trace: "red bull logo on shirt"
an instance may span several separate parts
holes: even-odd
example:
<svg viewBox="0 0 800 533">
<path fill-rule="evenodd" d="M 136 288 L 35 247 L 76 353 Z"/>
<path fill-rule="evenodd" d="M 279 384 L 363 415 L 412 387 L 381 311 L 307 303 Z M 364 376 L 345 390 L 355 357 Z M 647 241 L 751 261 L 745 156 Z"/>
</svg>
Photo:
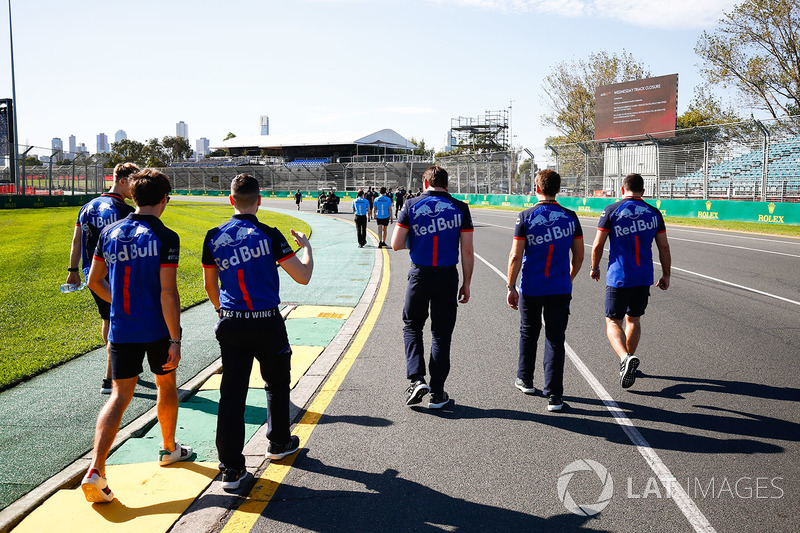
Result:
<svg viewBox="0 0 800 533">
<path fill-rule="evenodd" d="M 430 224 L 424 225 L 416 224 L 412 224 L 412 228 L 416 236 L 422 236 L 450 229 L 457 229 L 461 227 L 462 221 L 462 214 L 459 212 L 454 218 L 449 220 L 442 218 L 433 219 Z M 431 209 L 426 206 L 422 206 L 429 210 Z"/>
<path fill-rule="evenodd" d="M 144 247 L 139 246 L 135 243 L 129 244 L 123 244 L 117 253 L 104 252 L 103 256 L 107 265 L 112 265 L 119 261 L 124 262 L 132 261 L 138 258 L 151 257 L 155 257 L 159 255 L 157 240 L 149 240 Z"/>
<path fill-rule="evenodd" d="M 228 256 L 224 258 L 218 256 L 213 258 L 221 272 L 231 267 L 235 267 L 241 264 L 248 262 L 252 259 L 266 256 L 271 254 L 270 248 L 267 240 L 262 239 L 258 241 L 257 246 L 253 247 L 245 245 L 237 247 L 233 247 L 229 252 Z M 225 241 L 226 243 L 229 238 L 232 245 L 233 241 L 227 234 L 223 234 L 223 237 L 228 237 Z M 224 243 L 219 246 L 227 246 Z"/>
<path fill-rule="evenodd" d="M 614 226 L 615 236 L 618 237 L 623 235 L 627 235 L 650 230 L 656 230 L 658 226 L 658 220 L 654 218 L 648 221 L 642 219 L 633 221 L 629 226 L 616 225 Z"/>
<path fill-rule="evenodd" d="M 575 232 L 576 227 L 576 223 L 573 221 L 563 228 L 558 226 L 551 227 L 543 234 L 538 235 L 530 234 L 526 234 L 526 240 L 529 245 L 533 246 L 545 243 L 549 243 L 562 238 L 572 238 Z"/>
</svg>

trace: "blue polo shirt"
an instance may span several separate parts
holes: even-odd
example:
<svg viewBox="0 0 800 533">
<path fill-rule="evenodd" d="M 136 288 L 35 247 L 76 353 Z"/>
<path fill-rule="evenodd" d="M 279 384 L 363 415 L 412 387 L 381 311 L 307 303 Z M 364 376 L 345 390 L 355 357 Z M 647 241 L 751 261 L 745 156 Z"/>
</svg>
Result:
<svg viewBox="0 0 800 533">
<path fill-rule="evenodd" d="M 132 213 L 117 223 L 107 227 L 100 234 L 94 254 L 94 259 L 106 263 L 112 299 L 111 303 L 109 341 L 115 343 L 142 343 L 155 341 L 170 336 L 161 306 L 160 268 L 178 268 L 180 243 L 178 235 L 167 227 L 155 216 Z"/>
<path fill-rule="evenodd" d="M 245 214 L 235 214 L 228 222 L 208 231 L 203 244 L 202 261 L 204 268 L 218 268 L 221 287 L 220 294 L 220 308 L 228 310 L 253 311 L 262 311 L 274 308 L 280 304 L 278 264 L 296 254 L 280 232 L 275 228 L 259 222 L 255 215 Z"/>
<path fill-rule="evenodd" d="M 382 195 L 374 201 L 374 205 L 376 210 L 376 218 L 379 219 L 390 218 L 392 207 L 392 202 L 391 198 L 387 195 Z"/>
<path fill-rule="evenodd" d="M 100 196 L 91 200 L 80 209 L 75 226 L 80 226 L 82 230 L 81 252 L 84 277 L 88 277 L 89 272 L 100 233 L 106 227 L 124 218 L 129 214 L 134 212 L 134 208 L 127 204 L 122 196 L 112 193 L 105 193 Z"/>
<path fill-rule="evenodd" d="M 357 216 L 366 216 L 370 205 L 368 200 L 362 197 L 360 197 L 355 199 L 352 203 L 352 207 L 353 213 Z"/>
<path fill-rule="evenodd" d="M 569 294 L 573 291 L 570 275 L 570 251 L 574 239 L 583 239 L 582 228 L 575 212 L 565 208 L 554 202 L 540 202 L 520 213 L 517 219 L 514 238 L 525 240 L 525 251 L 522 261 L 520 291 L 524 296 L 541 296 L 563 294 Z"/>
<path fill-rule="evenodd" d="M 454 198 L 446 191 L 427 191 L 418 196 L 406 201 L 397 219 L 398 226 L 408 229 L 407 247 L 409 248 L 411 263 L 424 266 L 452 266 L 458 264 L 459 256 L 460 233 L 474 231 L 469 208 L 465 203 Z"/>
<path fill-rule="evenodd" d="M 598 223 L 598 230 L 609 232 L 609 264 L 607 274 L 607 285 L 613 287 L 630 287 L 652 285 L 654 281 L 652 247 L 656 234 L 666 231 L 662 215 L 658 209 L 646 203 L 639 197 L 627 197 L 606 207 L 602 214 Z"/>
</svg>

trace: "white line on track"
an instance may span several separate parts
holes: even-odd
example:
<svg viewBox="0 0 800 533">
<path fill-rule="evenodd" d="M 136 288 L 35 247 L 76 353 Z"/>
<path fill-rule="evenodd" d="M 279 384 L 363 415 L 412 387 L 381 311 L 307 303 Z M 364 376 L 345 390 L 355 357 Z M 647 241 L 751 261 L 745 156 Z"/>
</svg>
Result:
<svg viewBox="0 0 800 533">
<path fill-rule="evenodd" d="M 614 418 L 654 472 L 695 531 L 702 532 L 714 532 L 715 530 L 709 522 L 657 454 L 606 390 L 570 346 L 565 342 L 565 350 L 571 361 L 589 384 Z M 508 283 L 508 277 L 497 268 L 476 253 L 475 256 Z"/>
<path fill-rule="evenodd" d="M 800 302 L 770 293 L 738 284 L 692 271 L 676 267 L 673 264 L 672 270 L 678 271 L 706 279 L 754 293 L 769 297 L 800 306 Z M 796 255 L 774 252 L 763 250 L 756 250 L 761 252 L 785 255 L 792 257 L 800 257 Z M 482 222 L 477 223 L 512 230 L 513 228 Z M 591 249 L 592 245 L 586 242 L 585 246 Z M 604 253 L 608 253 L 608 248 L 604 248 Z M 683 239 L 673 238 L 676 240 L 681 240 L 685 241 L 688 239 Z M 660 266 L 660 262 L 654 261 L 654 263 Z M 740 247 L 730 245 L 733 248 L 742 248 Z M 714 243 L 703 243 L 706 244 L 716 244 Z M 692 242 L 701 242 L 699 241 L 689 241 Z M 721 245 L 722 246 L 729 246 L 729 245 Z M 487 262 L 481 258 L 482 261 Z M 474 254 L 478 257 L 478 254 Z"/>
<path fill-rule="evenodd" d="M 721 231 L 717 232 L 689 229 L 683 227 L 672 225 L 668 225 L 669 232 L 680 231 L 688 233 L 705 234 L 720 237 L 732 237 L 738 240 L 740 239 L 753 240 L 781 244 L 787 244 L 796 246 L 800 245 L 796 238 L 793 240 L 780 240 L 749 236 L 739 233 L 730 231 L 726 232 Z M 786 239 L 793 239 L 787 236 Z"/>
<path fill-rule="evenodd" d="M 698 243 L 706 245 L 726 247 L 756 252 L 780 255 L 797 258 L 800 258 L 800 255 L 774 251 L 752 248 L 734 245 L 689 239 L 686 239 L 672 236 L 668 238 L 670 241 L 674 240 L 687 242 Z"/>
</svg>

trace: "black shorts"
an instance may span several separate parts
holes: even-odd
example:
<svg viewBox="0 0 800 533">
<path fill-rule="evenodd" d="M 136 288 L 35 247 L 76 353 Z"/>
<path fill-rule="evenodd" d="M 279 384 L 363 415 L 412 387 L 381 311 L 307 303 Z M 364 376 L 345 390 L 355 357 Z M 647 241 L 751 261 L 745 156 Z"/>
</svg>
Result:
<svg viewBox="0 0 800 533">
<path fill-rule="evenodd" d="M 376 218 L 377 225 L 380 226 L 388 226 L 389 224 L 389 220 L 391 220 L 387 217 L 388 218 Z"/>
<path fill-rule="evenodd" d="M 90 289 L 90 291 L 96 303 L 101 319 L 106 320 L 110 320 L 110 316 L 111 304 L 98 296 L 95 292 Z"/>
<path fill-rule="evenodd" d="M 639 317 L 643 315 L 647 306 L 650 293 L 650 285 L 627 287 L 606 287 L 605 308 L 605 316 L 614 319 L 622 319 L 627 315 L 631 317 Z"/>
<path fill-rule="evenodd" d="M 135 377 L 143 372 L 142 364 L 146 353 L 149 365 L 152 372 L 157 375 L 165 375 L 172 371 L 165 371 L 161 368 L 167 361 L 169 354 L 169 336 L 159 340 L 143 343 L 109 343 L 109 350 L 112 374 L 112 379 L 125 379 Z"/>
</svg>

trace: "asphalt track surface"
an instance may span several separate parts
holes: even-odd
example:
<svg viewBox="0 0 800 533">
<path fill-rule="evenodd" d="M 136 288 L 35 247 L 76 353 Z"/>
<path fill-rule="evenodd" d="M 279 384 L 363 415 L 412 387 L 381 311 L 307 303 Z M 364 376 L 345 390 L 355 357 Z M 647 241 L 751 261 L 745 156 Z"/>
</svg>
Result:
<svg viewBox="0 0 800 533">
<path fill-rule="evenodd" d="M 619 386 L 617 360 L 606 340 L 603 315 L 604 284 L 589 280 L 588 259 L 597 219 L 583 218 L 587 259 L 575 283 L 567 338 L 569 363 L 565 367 L 565 412 L 548 413 L 544 397 L 523 395 L 512 386 L 516 369 L 519 315 L 505 305 L 505 272 L 516 213 L 474 209 L 476 261 L 471 302 L 460 307 L 452 348 L 452 369 L 446 387 L 454 401 L 441 412 L 404 405 L 405 374 L 401 314 L 409 260 L 407 252 L 390 252 L 390 277 L 388 295 L 370 337 L 309 440 L 252 531 L 432 531 L 535 530 L 552 531 L 797 531 L 800 487 L 800 417 L 797 356 L 800 351 L 800 240 L 788 238 L 668 226 L 673 262 L 672 286 L 666 292 L 652 288 L 638 353 L 642 361 L 635 386 L 624 392 Z M 562 498 L 584 507 L 590 517 L 568 511 Z M 263 205 L 286 208 L 287 201 L 268 200 Z M 534 385 L 541 388 L 541 366 L 539 362 Z M 302 210 L 313 210 L 314 203 L 305 201 Z"/>
</svg>

